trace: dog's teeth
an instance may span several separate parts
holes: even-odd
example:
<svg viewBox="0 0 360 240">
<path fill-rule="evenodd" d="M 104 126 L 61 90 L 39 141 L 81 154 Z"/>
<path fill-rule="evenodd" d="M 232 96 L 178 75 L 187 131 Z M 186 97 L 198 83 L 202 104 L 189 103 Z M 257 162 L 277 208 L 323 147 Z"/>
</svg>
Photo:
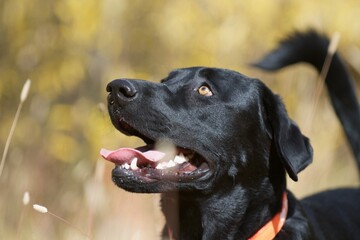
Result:
<svg viewBox="0 0 360 240">
<path fill-rule="evenodd" d="M 156 169 L 160 169 L 160 170 L 165 168 L 167 164 L 168 163 L 162 162 L 160 162 L 156 167 Z"/>
<path fill-rule="evenodd" d="M 138 169 L 137 164 L 137 160 L 139 160 L 135 157 L 136 158 L 133 158 L 132 162 L 131 160 L 130 168 L 133 170 L 137 170 Z"/>
<path fill-rule="evenodd" d="M 164 169 L 173 167 L 177 165 L 177 163 L 172 160 L 171 160 L 167 162 L 162 162 L 157 165 L 156 168 L 157 169 L 162 170 Z"/>
<path fill-rule="evenodd" d="M 123 166 L 122 164 L 123 168 L 124 168 L 128 170 L 130 167 L 131 166 L 127 163 L 126 162 Z"/>
<path fill-rule="evenodd" d="M 176 163 L 172 160 L 171 160 L 167 163 L 166 167 L 168 167 L 168 168 L 176 166 Z"/>
<path fill-rule="evenodd" d="M 180 164 L 181 164 L 187 161 L 183 154 L 182 154 L 175 156 L 174 161 L 175 163 Z"/>
</svg>

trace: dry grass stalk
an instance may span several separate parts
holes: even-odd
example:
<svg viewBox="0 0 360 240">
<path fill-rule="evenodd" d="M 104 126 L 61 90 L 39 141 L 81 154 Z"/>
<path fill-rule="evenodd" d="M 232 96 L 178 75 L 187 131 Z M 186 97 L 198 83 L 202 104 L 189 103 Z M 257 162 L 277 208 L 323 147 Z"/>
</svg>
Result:
<svg viewBox="0 0 360 240">
<path fill-rule="evenodd" d="M 29 204 L 30 200 L 30 196 L 29 192 L 25 192 L 23 196 L 23 205 L 25 206 Z"/>
<path fill-rule="evenodd" d="M 1 177 L 3 170 L 7 154 L 12 137 L 18 120 L 22 106 L 26 99 L 28 95 L 30 88 L 31 84 L 31 80 L 29 78 L 25 83 L 22 89 L 20 96 L 20 102 L 17 109 L 11 128 L 7 139 L 6 142 L 3 154 L 1 161 L 0 168 L 0 177 Z"/>
<path fill-rule="evenodd" d="M 22 208 L 20 217 L 17 228 L 16 237 L 17 235 L 16 239 L 21 239 L 21 232 L 23 221 L 25 214 L 26 206 L 29 204 L 30 200 L 30 196 L 29 192 L 25 192 L 23 196 L 22 203 L 23 201 L 23 208 Z"/>
<path fill-rule="evenodd" d="M 319 100 L 325 84 L 325 82 L 329 69 L 331 63 L 334 55 L 337 49 L 340 39 L 340 34 L 339 32 L 335 32 L 332 37 L 328 48 L 327 55 L 324 62 L 319 78 L 318 84 L 313 96 L 313 103 L 312 110 L 309 116 L 307 123 L 307 132 L 311 132 L 312 125 L 314 118 L 318 105 Z"/>
<path fill-rule="evenodd" d="M 88 239 L 91 239 L 88 234 L 82 231 L 82 230 L 75 226 L 71 223 L 63 218 L 49 211 L 48 210 L 45 206 L 40 205 L 36 204 L 34 204 L 32 208 L 38 212 L 45 214 L 48 214 L 65 223 L 76 230 L 83 235 Z"/>
</svg>

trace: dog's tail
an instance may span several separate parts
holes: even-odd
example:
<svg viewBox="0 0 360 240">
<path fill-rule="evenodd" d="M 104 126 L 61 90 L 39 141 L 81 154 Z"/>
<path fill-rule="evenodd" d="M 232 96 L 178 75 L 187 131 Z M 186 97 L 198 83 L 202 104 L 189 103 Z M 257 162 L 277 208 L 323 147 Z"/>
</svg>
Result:
<svg viewBox="0 0 360 240">
<path fill-rule="evenodd" d="M 338 54 L 335 53 L 334 55 L 325 81 L 331 101 L 333 107 L 343 127 L 360 169 L 360 108 L 354 88 L 352 79 Z M 252 65 L 265 70 L 272 71 L 300 62 L 304 62 L 309 63 L 315 67 L 320 72 L 321 72 L 325 59 L 328 53 L 329 40 L 324 36 L 320 35 L 311 29 L 310 31 L 303 33 L 296 32 L 286 39 L 280 42 L 279 46 L 268 54 L 260 61 Z"/>
</svg>

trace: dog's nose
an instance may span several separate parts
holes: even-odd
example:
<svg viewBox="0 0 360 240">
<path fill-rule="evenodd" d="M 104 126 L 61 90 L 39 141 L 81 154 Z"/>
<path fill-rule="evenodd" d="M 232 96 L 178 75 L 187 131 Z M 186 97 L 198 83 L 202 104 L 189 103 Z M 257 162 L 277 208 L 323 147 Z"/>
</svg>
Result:
<svg viewBox="0 0 360 240">
<path fill-rule="evenodd" d="M 138 92 L 135 86 L 129 80 L 125 80 L 121 79 L 122 80 L 114 80 L 108 84 L 106 88 L 107 92 L 109 92 L 109 96 L 108 98 L 109 104 L 114 104 L 114 101 L 120 100 L 124 101 L 128 101 L 133 100 L 136 96 Z"/>
</svg>

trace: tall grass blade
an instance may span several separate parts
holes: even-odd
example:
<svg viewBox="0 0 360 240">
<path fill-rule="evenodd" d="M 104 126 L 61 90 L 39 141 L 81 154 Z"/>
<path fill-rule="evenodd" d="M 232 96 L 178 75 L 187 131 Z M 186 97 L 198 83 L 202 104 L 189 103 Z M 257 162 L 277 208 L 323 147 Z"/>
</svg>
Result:
<svg viewBox="0 0 360 240">
<path fill-rule="evenodd" d="M 0 168 L 0 177 L 1 177 L 3 170 L 7 154 L 10 144 L 13 134 L 17 124 L 18 120 L 22 107 L 23 104 L 26 99 L 30 89 L 31 84 L 31 80 L 29 78 L 25 83 L 22 89 L 20 96 L 20 102 L 17 109 L 11 128 L 7 139 L 1 161 Z"/>
</svg>

